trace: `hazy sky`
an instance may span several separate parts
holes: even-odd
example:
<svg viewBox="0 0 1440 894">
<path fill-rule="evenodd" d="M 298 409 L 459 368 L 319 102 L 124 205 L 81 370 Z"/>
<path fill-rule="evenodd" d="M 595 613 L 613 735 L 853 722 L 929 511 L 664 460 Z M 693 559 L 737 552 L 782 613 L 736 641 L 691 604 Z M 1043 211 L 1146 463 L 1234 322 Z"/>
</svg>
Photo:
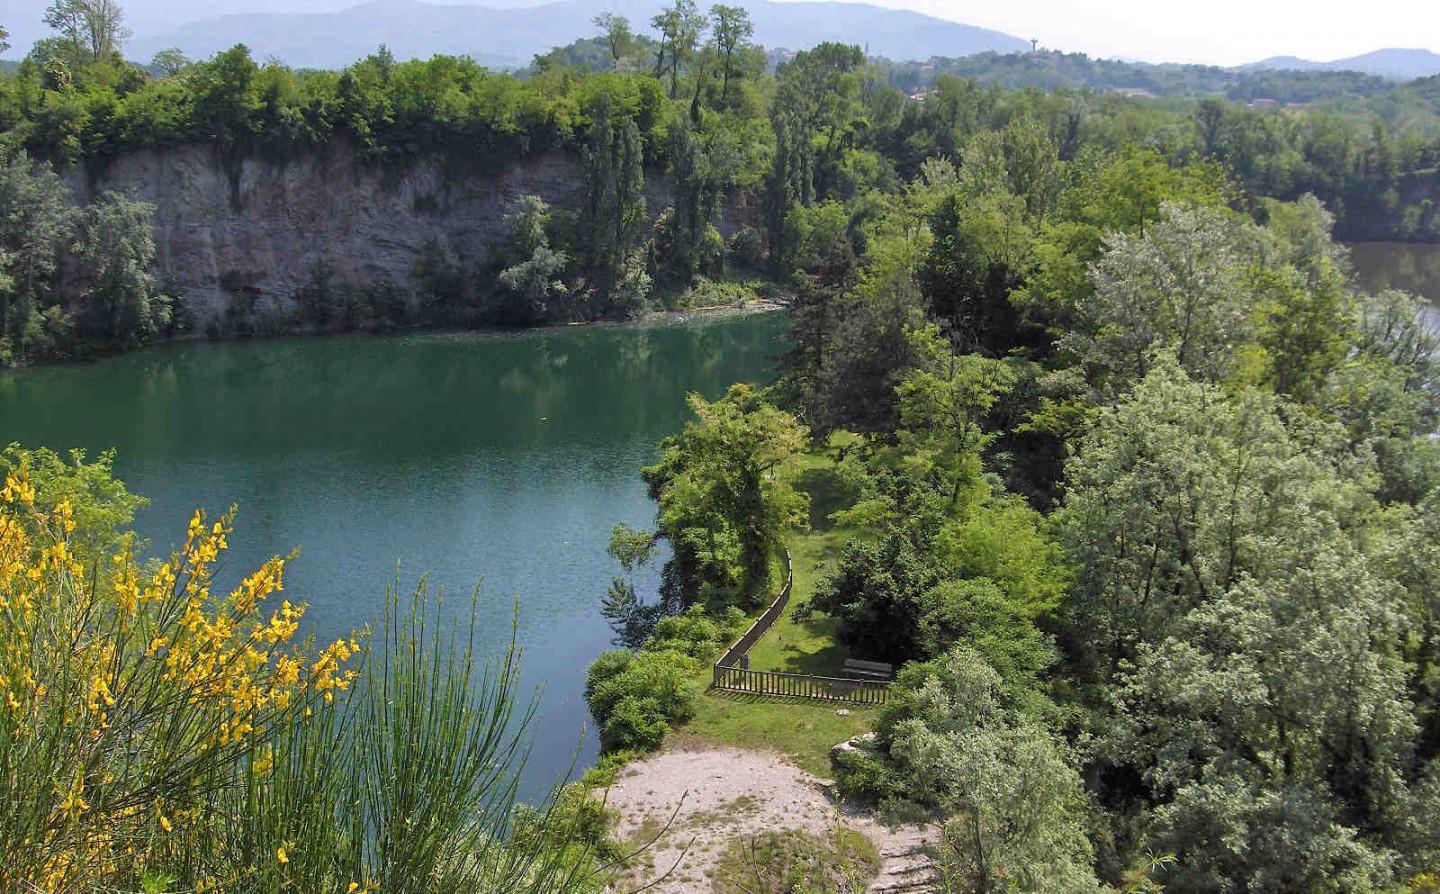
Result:
<svg viewBox="0 0 1440 894">
<path fill-rule="evenodd" d="M 1383 47 L 1423 47 L 1440 52 L 1440 0 L 1089 0 L 869 0 L 882 5 L 907 8 L 965 23 L 992 28 L 1026 38 L 1039 38 L 1045 46 L 1098 56 L 1235 65 L 1273 55 L 1293 55 L 1329 61 Z M 332 11 L 356 4 L 354 0 L 122 0 L 138 36 L 162 33 L 166 26 L 230 12 Z M 13 32 L 17 49 L 28 45 L 44 31 L 39 16 L 50 0 L 0 0 L 0 22 Z M 483 5 L 507 6 L 532 5 L 541 0 L 491 0 Z"/>
<path fill-rule="evenodd" d="M 1002 0 L 869 0 L 880 5 L 902 7 L 1039 40 L 1046 46 L 1098 56 L 1234 65 L 1276 55 L 1291 55 L 1326 61 L 1385 47 L 1420 47 L 1440 52 L 1440 0 L 1123 0 Z"/>
</svg>

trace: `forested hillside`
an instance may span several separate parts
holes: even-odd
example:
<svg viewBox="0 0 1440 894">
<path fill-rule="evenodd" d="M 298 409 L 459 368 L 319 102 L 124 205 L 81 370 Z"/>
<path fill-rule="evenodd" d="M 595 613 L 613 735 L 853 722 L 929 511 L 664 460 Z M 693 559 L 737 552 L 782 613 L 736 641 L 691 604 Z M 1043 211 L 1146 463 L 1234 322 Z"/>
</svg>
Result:
<svg viewBox="0 0 1440 894">
<path fill-rule="evenodd" d="M 19 69 L 0 78 L 7 216 L 3 344 L 12 361 L 139 344 L 180 324 L 226 328 L 186 312 L 184 294 L 169 294 L 156 269 L 150 207 L 119 193 L 74 210 L 54 171 L 80 170 L 93 184 L 118 158 L 192 145 L 210 147 L 214 166 L 231 180 L 233 210 L 241 212 L 244 165 L 255 161 L 282 166 L 344 141 L 362 164 L 400 174 L 417 160 L 438 159 L 453 170 L 496 171 L 518 159 L 555 151 L 576 158 L 584 198 L 577 209 L 553 209 L 533 200 L 514 203 L 510 238 L 494 245 L 438 244 L 414 258 L 414 275 L 390 283 L 329 279 L 343 257 L 317 260 L 313 283 L 262 322 L 241 307 L 230 331 L 276 331 L 295 326 L 507 324 L 622 316 L 675 300 L 698 281 L 741 272 L 788 285 L 796 269 L 816 271 L 839 238 L 861 252 L 875 216 L 930 166 L 945 160 L 967 178 L 1002 156 L 1035 172 L 1012 172 L 1009 191 L 1033 211 L 1090 172 L 1135 157 L 1162 171 L 1212 165 L 1234 209 L 1259 214 L 1265 200 L 1316 195 L 1334 217 L 1337 237 L 1423 239 L 1440 237 L 1435 196 L 1440 139 L 1424 115 L 1398 112 L 1396 91 L 1355 92 L 1344 109 L 1259 109 L 1217 99 L 1162 104 L 1089 90 L 1008 90 L 945 74 L 918 100 L 891 86 L 894 72 L 866 62 L 858 48 L 829 43 L 796 55 L 771 73 L 745 10 L 721 5 L 705 12 L 683 0 L 653 20 L 650 39 L 620 16 L 600 17 L 598 40 L 540 58 L 528 77 L 497 74 L 460 57 L 398 63 L 383 50 L 336 73 L 257 63 L 243 46 L 198 63 L 166 52 L 146 70 L 123 60 L 123 27 L 57 17 L 55 37 L 36 45 Z M 1005 289 L 1024 289 L 1070 235 L 1047 211 L 1021 226 L 1008 199 L 989 212 L 1010 223 Z M 666 177 L 672 201 L 653 223 L 642 197 L 645 170 Z M 714 227 L 720 201 L 747 210 L 725 239 Z"/>
<path fill-rule="evenodd" d="M 803 738 L 836 709 L 793 698 L 759 724 L 764 696 L 696 691 L 712 660 L 774 587 L 782 544 L 819 554 L 816 580 L 776 653 L 806 636 L 803 662 L 837 654 L 901 668 L 867 735 L 829 753 L 841 795 L 898 822 L 938 821 L 937 890 L 971 892 L 1432 892 L 1440 865 L 1440 703 L 1436 689 L 1440 495 L 1440 334 L 1425 325 L 1417 297 L 1355 290 L 1331 214 L 1313 194 L 1289 201 L 1251 195 L 1237 171 L 1200 152 L 1179 163 L 1147 145 L 1066 154 L 1042 123 L 1020 114 L 996 130 L 971 134 L 955 161 L 929 156 L 897 192 L 856 220 L 838 199 L 788 210 L 775 251 L 795 251 L 794 343 L 779 384 L 764 393 L 739 385 L 717 402 L 691 398 L 695 419 L 643 472 L 657 506 L 653 528 L 616 527 L 611 548 L 622 569 L 603 601 L 622 646 L 592 664 L 587 693 L 612 761 L 622 762 L 699 728 L 734 744 Z M 636 591 L 632 570 L 655 559 L 659 543 L 670 549 L 656 594 Z"/>
</svg>

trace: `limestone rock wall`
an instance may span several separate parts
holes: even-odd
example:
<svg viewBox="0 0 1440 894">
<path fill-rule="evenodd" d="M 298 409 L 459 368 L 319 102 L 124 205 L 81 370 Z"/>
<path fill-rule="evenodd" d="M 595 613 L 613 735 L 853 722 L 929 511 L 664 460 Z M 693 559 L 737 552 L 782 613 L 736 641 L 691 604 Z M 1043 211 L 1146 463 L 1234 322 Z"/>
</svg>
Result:
<svg viewBox="0 0 1440 894">
<path fill-rule="evenodd" d="M 158 272 L 169 289 L 183 295 L 193 315 L 201 320 L 221 314 L 230 303 L 242 297 L 259 311 L 284 308 L 322 262 L 328 263 L 337 281 L 361 286 L 384 278 L 408 286 L 415 263 L 428 241 L 442 245 L 456 261 L 470 268 L 509 233 L 504 217 L 519 195 L 536 194 L 558 209 L 576 210 L 583 195 L 579 161 L 558 153 L 518 159 L 498 171 L 462 170 L 439 159 L 419 160 L 399 170 L 361 162 L 349 146 L 339 143 L 282 164 L 256 159 L 245 159 L 234 182 L 216 145 L 192 145 L 127 154 L 94 179 L 77 170 L 67 174 L 71 191 L 84 203 L 111 189 L 154 205 Z M 669 202 L 662 180 L 654 176 L 647 178 L 647 203 L 653 217 Z"/>
</svg>

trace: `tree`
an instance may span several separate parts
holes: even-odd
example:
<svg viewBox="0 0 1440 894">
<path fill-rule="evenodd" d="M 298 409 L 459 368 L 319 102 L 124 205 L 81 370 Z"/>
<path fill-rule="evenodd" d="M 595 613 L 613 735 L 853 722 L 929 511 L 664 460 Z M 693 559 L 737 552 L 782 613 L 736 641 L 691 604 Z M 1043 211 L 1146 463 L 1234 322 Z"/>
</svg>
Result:
<svg viewBox="0 0 1440 894">
<path fill-rule="evenodd" d="M 0 54 L 10 49 L 9 37 L 8 32 L 3 26 L 0 26 Z"/>
<path fill-rule="evenodd" d="M 722 87 L 720 102 L 723 108 L 728 99 L 731 80 L 736 72 L 737 55 L 745 52 L 754 33 L 754 27 L 746 10 L 742 7 L 717 4 L 710 9 L 712 37 L 717 53 L 721 61 Z"/>
<path fill-rule="evenodd" d="M 151 270 L 155 255 L 153 228 L 154 207 L 144 203 L 134 202 L 117 193 L 108 192 L 86 209 L 81 221 L 76 249 L 84 264 L 85 285 L 82 292 L 91 326 L 108 342 L 125 349 L 146 343 L 169 323 L 171 318 L 171 299 L 158 293 Z"/>
<path fill-rule="evenodd" d="M 982 470 L 981 453 L 991 440 L 984 430 L 984 420 L 997 401 L 1014 386 L 1015 372 L 1002 361 L 993 360 L 974 354 L 956 355 L 939 335 L 938 327 L 932 325 L 914 333 L 915 353 L 921 361 L 901 382 L 897 389 L 900 414 L 899 444 L 910 454 L 916 479 L 927 480 L 948 497 L 949 507 L 956 507 L 965 487 L 976 483 Z"/>
<path fill-rule="evenodd" d="M 714 272 L 708 268 L 713 259 L 702 257 L 702 250 L 712 230 L 711 221 L 714 215 L 719 191 L 712 178 L 708 157 L 685 119 L 677 117 L 669 123 L 668 137 L 673 204 L 667 217 L 663 218 L 657 229 L 663 238 L 657 246 L 660 265 L 666 269 L 681 283 L 688 285 L 698 272 Z"/>
<path fill-rule="evenodd" d="M 636 40 L 629 21 L 625 16 L 607 12 L 594 16 L 593 24 L 602 31 L 611 56 L 612 66 L 617 71 L 621 70 L 623 59 L 633 51 Z"/>
<path fill-rule="evenodd" d="M 857 107 L 860 83 L 854 73 L 863 63 L 863 54 L 858 46 L 830 43 L 823 43 L 810 50 L 800 52 L 778 68 L 776 92 L 771 104 L 771 119 L 776 141 L 776 148 L 767 192 L 773 244 L 781 230 L 784 218 L 792 204 L 808 205 L 824 195 L 815 190 L 817 170 L 821 162 L 833 163 L 838 139 Z M 823 133 L 824 139 L 821 154 L 817 156 L 815 142 Z M 777 245 L 771 249 L 773 258 L 784 257 L 784 251 Z"/>
<path fill-rule="evenodd" d="M 192 63 L 179 48 L 168 48 L 158 51 L 154 56 L 151 63 L 152 67 L 159 70 L 164 76 L 173 77 L 179 74 L 189 67 Z"/>
<path fill-rule="evenodd" d="M 641 140 L 635 121 L 627 115 L 617 122 L 613 117 L 613 103 L 608 94 L 601 94 L 592 111 L 589 138 L 584 157 L 585 195 L 579 226 L 587 247 L 588 268 L 600 293 L 607 296 L 627 279 L 634 280 L 634 273 L 627 270 L 627 262 L 639 238 L 645 217 L 644 177 Z"/>
<path fill-rule="evenodd" d="M 1138 234 L 1119 233 L 1109 238 L 1103 256 L 1090 273 L 1095 291 L 1080 307 L 1081 328 L 1063 337 L 1061 343 L 1103 376 L 1110 376 L 1115 393 L 1147 374 L 1159 351 L 1169 350 L 1187 373 L 1211 381 L 1223 381 L 1235 370 L 1239 347 L 1252 337 L 1257 295 L 1254 273 L 1259 257 L 1259 234 L 1253 226 L 1221 211 L 1167 203 L 1161 207 L 1160 219 Z"/>
<path fill-rule="evenodd" d="M 808 605 L 837 619 L 839 640 L 863 658 L 898 663 L 920 655 L 921 620 L 925 610 L 924 595 L 941 582 L 939 573 L 901 532 L 895 530 L 878 543 L 853 538 L 845 545 L 834 571 L 821 582 Z"/>
<path fill-rule="evenodd" d="M 736 384 L 718 401 L 710 402 L 695 394 L 688 399 L 697 420 L 687 423 L 685 431 L 661 441 L 660 462 L 644 469 L 643 475 L 658 506 L 658 535 L 669 543 L 674 555 L 666 575 L 687 604 L 700 600 L 724 604 L 761 605 L 770 588 L 772 562 L 777 556 L 785 530 L 804 521 L 809 498 L 793 486 L 798 461 L 806 442 L 806 429 L 788 414 L 774 407 L 747 385 Z"/>
<path fill-rule="evenodd" d="M 1187 616 L 1170 637 L 1141 653 L 1136 670 L 1121 680 L 1121 740 L 1117 751 L 1140 768 L 1158 803 L 1150 847 L 1179 857 L 1166 890 L 1201 892 L 1240 886 L 1249 891 L 1368 890 L 1389 880 L 1393 831 L 1412 805 L 1405 780 L 1414 759 L 1415 719 L 1407 698 L 1403 665 L 1384 646 L 1400 633 L 1386 583 L 1366 568 L 1367 560 L 1339 537 L 1311 543 L 1303 562 L 1282 577 L 1243 581 Z"/>
<path fill-rule="evenodd" d="M 1352 452 L 1343 431 L 1286 411 L 1274 398 L 1252 389 L 1232 403 L 1219 387 L 1190 379 L 1172 357 L 1161 356 L 1157 366 L 1116 406 L 1102 411 L 1065 470 L 1068 492 L 1057 521 L 1072 559 L 1080 565 L 1067 626 L 1085 633 L 1074 645 L 1080 668 L 1092 665 L 1105 677 L 1142 644 L 1162 641 L 1183 616 L 1246 577 L 1265 579 L 1291 573 L 1308 545 L 1320 538 L 1326 526 L 1350 523 L 1368 504 L 1373 471 L 1365 451 Z"/>
<path fill-rule="evenodd" d="M 1414 831 L 1423 827 L 1434 748 L 1424 731 L 1434 702 L 1424 636 L 1433 627 L 1435 553 L 1413 546 L 1426 537 L 1407 509 L 1381 511 L 1373 496 L 1378 483 L 1370 450 L 1353 445 L 1342 428 L 1252 387 L 1234 395 L 1186 377 L 1172 357 L 1164 357 L 1118 406 L 1104 411 L 1067 470 L 1070 491 L 1057 520 L 1079 569 L 1066 628 L 1072 670 L 1104 700 L 1118 699 L 1119 710 L 1101 720 L 1102 747 L 1096 777 L 1134 779 L 1119 790 L 1148 806 L 1145 847 L 1179 857 L 1167 876 L 1167 890 L 1367 890 L 1424 864 L 1436 842 Z"/>
<path fill-rule="evenodd" d="M 1313 400 L 1347 350 L 1345 331 L 1351 327 L 1351 303 L 1345 284 L 1346 250 L 1332 241 L 1333 217 L 1312 194 L 1294 203 L 1268 202 L 1266 233 L 1274 244 L 1258 284 L 1259 298 L 1256 341 L 1264 353 L 1262 379 L 1277 391 L 1301 400 Z"/>
<path fill-rule="evenodd" d="M 511 225 L 511 236 L 507 254 L 512 263 L 500 272 L 497 280 L 513 299 L 499 313 L 500 322 L 516 324 L 531 324 L 547 319 L 551 299 L 565 293 L 559 276 L 569 263 L 567 255 L 551 248 L 546 230 L 550 214 L 548 205 L 536 195 L 524 195 L 505 219 Z"/>
<path fill-rule="evenodd" d="M 699 11 L 694 0 L 674 0 L 674 4 L 653 17 L 651 21 L 652 27 L 661 34 L 660 48 L 656 59 L 655 77 L 660 78 L 668 68 L 670 78 L 669 95 L 672 100 L 676 98 L 681 67 L 688 64 L 693 60 L 702 35 L 707 26 L 706 18 Z"/>
<path fill-rule="evenodd" d="M 92 62 L 104 60 L 119 52 L 121 46 L 131 35 L 130 29 L 124 25 L 124 13 L 117 0 L 54 0 L 43 15 L 44 22 L 57 32 L 69 46 L 75 59 Z"/>
<path fill-rule="evenodd" d="M 50 290 L 62 246 L 69 237 L 74 224 L 74 213 L 67 203 L 65 188 L 49 164 L 35 164 L 24 151 L 0 148 L 0 363 L 12 352 L 20 358 L 48 340 L 43 313 L 50 302 Z"/>
<path fill-rule="evenodd" d="M 975 653 L 962 648 L 934 661 L 912 666 L 901 673 L 879 725 L 878 739 L 906 784 L 907 794 L 947 815 L 939 851 L 939 866 L 951 889 L 981 894 L 1002 890 L 1029 892 L 1075 892 L 1099 890 L 1091 870 L 1092 848 L 1085 834 L 1085 799 L 1078 774 L 1068 765 L 1062 749 L 1003 687 L 1001 678 Z"/>
</svg>

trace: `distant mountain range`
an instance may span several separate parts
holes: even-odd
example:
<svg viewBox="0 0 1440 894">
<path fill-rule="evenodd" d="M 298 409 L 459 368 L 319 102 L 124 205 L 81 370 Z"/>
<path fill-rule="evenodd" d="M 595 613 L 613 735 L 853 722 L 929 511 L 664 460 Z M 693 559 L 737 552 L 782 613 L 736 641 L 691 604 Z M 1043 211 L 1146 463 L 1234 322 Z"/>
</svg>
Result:
<svg viewBox="0 0 1440 894">
<path fill-rule="evenodd" d="M 1326 62 L 1313 61 L 1291 56 L 1272 57 L 1243 67 L 1250 70 L 1261 69 L 1314 71 L 1319 70 L 1342 71 L 1354 71 L 1402 80 L 1408 80 L 1440 74 L 1440 54 L 1424 49 L 1387 48 L 1348 58 Z"/>
<path fill-rule="evenodd" d="M 443 54 L 467 55 L 492 67 L 526 65 L 534 55 L 596 33 L 591 19 L 602 11 L 627 15 L 637 31 L 647 31 L 650 18 L 666 5 L 665 0 L 566 0 L 530 7 L 432 4 L 415 0 L 374 0 L 337 13 L 227 15 L 199 21 L 168 32 L 132 40 L 126 55 L 143 61 L 162 48 L 177 47 L 193 58 L 204 58 L 243 41 L 258 59 L 273 57 L 296 67 L 340 68 L 372 52 L 383 42 L 400 59 Z M 1006 53 L 1030 50 L 1030 42 L 1003 33 L 939 19 L 918 13 L 850 2 L 774 2 L 770 0 L 744 0 L 755 27 L 755 40 L 768 48 L 804 49 L 827 40 L 863 44 L 870 54 L 897 59 L 926 59 L 932 56 L 961 56 L 988 51 Z"/>
</svg>

